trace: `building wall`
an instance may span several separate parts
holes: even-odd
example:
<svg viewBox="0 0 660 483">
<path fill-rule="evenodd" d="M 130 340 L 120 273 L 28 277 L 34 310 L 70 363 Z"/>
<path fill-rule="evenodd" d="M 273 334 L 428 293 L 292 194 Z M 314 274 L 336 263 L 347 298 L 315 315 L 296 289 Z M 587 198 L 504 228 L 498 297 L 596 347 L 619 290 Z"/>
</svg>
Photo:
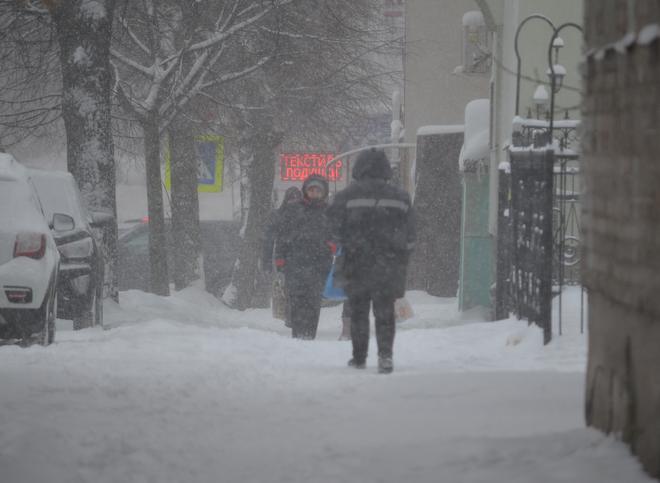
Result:
<svg viewBox="0 0 660 483">
<path fill-rule="evenodd" d="M 417 242 L 411 258 L 408 274 L 408 289 L 423 290 L 432 295 L 442 297 L 452 297 L 456 295 L 459 277 L 461 206 L 461 183 L 457 160 L 463 144 L 464 135 L 462 126 L 456 126 L 440 132 L 417 136 L 417 159 L 416 168 L 419 173 L 414 202 L 417 231 Z"/>
<path fill-rule="evenodd" d="M 589 289 L 589 350 L 586 395 L 586 416 L 588 424 L 623 437 L 651 475 L 660 477 L 660 165 L 660 144 L 657 138 L 660 131 L 660 44 L 657 33 L 660 22 L 660 4 L 655 0 L 587 0 L 585 12 L 587 53 L 585 72 L 584 127 L 583 143 L 585 166 L 585 282 Z M 629 37 L 635 43 L 619 45 L 619 51 L 606 47 L 620 40 L 628 33 L 638 34 L 648 24 L 656 25 L 646 32 L 657 35 Z"/>
<path fill-rule="evenodd" d="M 405 23 L 404 72 L 404 121 L 406 142 L 416 142 L 416 134 L 419 127 L 427 125 L 463 125 L 465 105 L 471 100 L 488 96 L 488 75 L 454 73 L 454 70 L 462 65 L 462 17 L 468 11 L 478 10 L 474 0 L 406 0 Z"/>
</svg>

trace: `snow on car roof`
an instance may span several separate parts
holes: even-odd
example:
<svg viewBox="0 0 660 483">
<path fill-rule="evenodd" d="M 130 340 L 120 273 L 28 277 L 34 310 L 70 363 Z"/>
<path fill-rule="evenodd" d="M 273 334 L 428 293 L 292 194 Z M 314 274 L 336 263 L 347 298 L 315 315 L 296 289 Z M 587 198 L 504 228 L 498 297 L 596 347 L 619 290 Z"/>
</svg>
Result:
<svg viewBox="0 0 660 483">
<path fill-rule="evenodd" d="M 0 153 L 0 179 L 12 181 L 13 180 L 24 179 L 27 175 L 27 169 L 15 160 L 15 159 L 11 154 L 5 153 Z"/>
<path fill-rule="evenodd" d="M 48 232 L 48 228 L 39 206 L 26 179 L 20 177 L 13 179 L 4 178 L 0 176 L 0 228 L 3 230 L 10 230 Z"/>
<path fill-rule="evenodd" d="M 54 213 L 63 213 L 71 216 L 74 218 L 76 225 L 83 226 L 86 222 L 86 216 L 81 210 L 81 202 L 75 181 L 71 173 L 64 171 L 50 171 L 35 169 L 30 169 L 30 175 L 46 213 L 47 219 L 51 219 Z"/>
</svg>

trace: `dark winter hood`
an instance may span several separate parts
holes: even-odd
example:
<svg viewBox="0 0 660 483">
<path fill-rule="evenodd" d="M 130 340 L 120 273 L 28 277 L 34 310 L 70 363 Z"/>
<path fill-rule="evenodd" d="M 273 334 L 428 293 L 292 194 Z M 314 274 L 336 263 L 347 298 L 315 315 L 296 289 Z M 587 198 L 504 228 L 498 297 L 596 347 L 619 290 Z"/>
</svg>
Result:
<svg viewBox="0 0 660 483">
<path fill-rule="evenodd" d="M 282 206 L 292 202 L 298 201 L 302 199 L 302 193 L 298 187 L 289 187 L 285 192 L 282 203 Z"/>
<path fill-rule="evenodd" d="M 378 179 L 389 180 L 392 176 L 392 170 L 384 151 L 373 148 L 363 152 L 358 156 L 352 171 L 352 177 L 357 180 L 370 179 Z"/>
<path fill-rule="evenodd" d="M 329 192 L 329 186 L 326 178 L 320 175 L 311 175 L 306 178 L 303 184 L 302 188 L 302 192 L 305 199 L 307 199 L 306 193 L 307 189 L 310 185 L 317 185 L 321 187 L 324 191 L 324 196 L 322 200 L 323 201 L 327 199 Z"/>
</svg>

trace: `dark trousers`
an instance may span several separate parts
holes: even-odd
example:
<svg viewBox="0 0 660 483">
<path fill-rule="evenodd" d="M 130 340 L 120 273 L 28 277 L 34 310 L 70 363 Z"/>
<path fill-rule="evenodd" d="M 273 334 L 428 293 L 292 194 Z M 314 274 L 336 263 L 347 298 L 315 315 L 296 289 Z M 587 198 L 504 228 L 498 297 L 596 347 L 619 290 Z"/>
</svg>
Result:
<svg viewBox="0 0 660 483">
<path fill-rule="evenodd" d="M 351 309 L 350 305 L 349 300 L 345 300 L 343 303 L 342 309 L 342 313 L 341 315 L 342 319 L 350 319 L 351 317 Z"/>
<path fill-rule="evenodd" d="M 370 326 L 369 319 L 370 307 L 372 303 L 375 320 L 376 337 L 379 357 L 392 357 L 395 332 L 395 318 L 394 307 L 395 297 L 374 292 L 360 292 L 349 295 L 349 300 L 351 312 L 351 336 L 353 347 L 353 358 L 359 362 L 365 361 L 368 353 L 369 335 Z"/>
<path fill-rule="evenodd" d="M 291 325 L 293 338 L 310 339 L 315 339 L 319 322 L 321 303 L 321 293 L 318 294 L 288 294 L 288 308 L 289 314 L 288 321 Z"/>
</svg>

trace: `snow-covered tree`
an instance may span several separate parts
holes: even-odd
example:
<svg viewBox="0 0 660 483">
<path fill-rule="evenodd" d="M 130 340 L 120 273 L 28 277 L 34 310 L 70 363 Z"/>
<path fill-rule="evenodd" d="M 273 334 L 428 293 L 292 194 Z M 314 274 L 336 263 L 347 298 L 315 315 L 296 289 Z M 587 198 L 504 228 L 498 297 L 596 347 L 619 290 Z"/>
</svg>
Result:
<svg viewBox="0 0 660 483">
<path fill-rule="evenodd" d="M 35 11 L 26 8 L 14 0 L 0 0 L 0 62 L 2 66 L 0 70 L 0 146 L 7 148 L 14 147 L 29 138 L 40 137 L 61 129 L 61 72 L 55 33 L 50 17 L 45 10 Z"/>
<path fill-rule="evenodd" d="M 234 307 L 243 309 L 257 305 L 259 277 L 257 269 L 264 229 L 270 210 L 278 146 L 284 142 L 289 145 L 336 146 L 345 141 L 347 132 L 389 99 L 389 94 L 382 91 L 387 79 L 396 73 L 380 62 L 394 47 L 384 37 L 384 30 L 377 21 L 378 4 L 369 0 L 344 0 L 322 1 L 303 0 L 284 8 L 279 15 L 262 24 L 251 40 L 256 45 L 263 43 L 277 46 L 276 58 L 240 85 L 240 91 L 226 90 L 215 101 L 226 110 L 230 109 L 243 135 L 248 189 L 248 207 L 243 232 L 243 240 L 230 289 L 223 299 Z"/>
<path fill-rule="evenodd" d="M 109 52 L 115 0 L 19 0 L 11 1 L 5 0 L 0 5 L 3 21 L 4 40 L 17 33 L 23 38 L 13 38 L 14 54 L 27 59 L 21 68 L 14 68 L 14 77 L 7 77 L 16 89 L 24 88 L 22 92 L 10 93 L 7 102 L 20 101 L 20 106 L 14 103 L 4 119 L 14 123 L 14 133 L 30 134 L 31 130 L 55 121 L 61 113 L 66 132 L 67 144 L 67 168 L 73 174 L 88 205 L 93 211 L 102 212 L 116 216 L 114 147 L 111 132 L 111 75 Z M 105 224 L 103 245 L 108 263 L 106 276 L 110 283 L 110 295 L 117 300 L 116 257 L 117 223 Z M 38 85 L 54 77 L 53 55 L 58 53 L 61 85 Z M 15 82 L 25 77 L 29 81 L 22 87 Z M 40 59 L 32 60 L 26 54 L 31 53 L 39 55 Z M 37 77 L 32 74 L 31 69 L 36 69 Z"/>
<path fill-rule="evenodd" d="M 224 85 L 245 77 L 260 68 L 273 57 L 272 48 L 264 52 L 252 52 L 242 40 L 246 32 L 255 30 L 265 20 L 293 0 L 273 0 L 266 2 L 255 2 L 246 0 L 208 1 L 159 1 L 145 0 L 141 2 L 127 2 L 118 10 L 112 56 L 116 71 L 115 88 L 122 107 L 139 122 L 143 129 L 150 225 L 150 251 L 152 290 L 156 293 L 165 295 L 169 292 L 160 168 L 161 136 L 173 123 L 181 125 L 183 116 L 193 100 Z"/>
</svg>

